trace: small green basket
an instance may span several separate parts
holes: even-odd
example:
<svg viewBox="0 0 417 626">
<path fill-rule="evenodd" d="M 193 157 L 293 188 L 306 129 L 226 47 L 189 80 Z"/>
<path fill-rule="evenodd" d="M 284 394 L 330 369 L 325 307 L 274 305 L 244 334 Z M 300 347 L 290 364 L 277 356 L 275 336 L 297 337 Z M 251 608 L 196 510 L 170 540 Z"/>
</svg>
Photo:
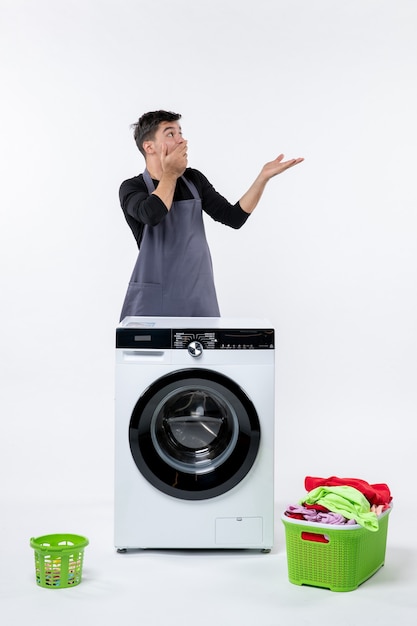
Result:
<svg viewBox="0 0 417 626">
<path fill-rule="evenodd" d="M 294 584 L 321 587 L 340 592 L 354 590 L 384 565 L 390 508 L 379 516 L 379 529 L 375 533 L 358 525 L 331 525 L 292 519 L 283 515 L 281 519 L 285 526 L 288 573 L 289 581 Z"/>
<path fill-rule="evenodd" d="M 52 534 L 30 539 L 30 545 L 34 549 L 36 580 L 37 584 L 42 587 L 52 589 L 73 587 L 81 583 L 84 551 L 89 542 L 87 538 L 73 534 Z"/>
</svg>

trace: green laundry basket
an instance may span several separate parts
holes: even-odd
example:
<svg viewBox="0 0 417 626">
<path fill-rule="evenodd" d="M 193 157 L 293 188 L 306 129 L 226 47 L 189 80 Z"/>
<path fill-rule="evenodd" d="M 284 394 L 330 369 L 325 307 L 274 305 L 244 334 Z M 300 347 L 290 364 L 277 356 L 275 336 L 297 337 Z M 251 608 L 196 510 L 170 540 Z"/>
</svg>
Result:
<svg viewBox="0 0 417 626">
<path fill-rule="evenodd" d="M 34 549 L 35 559 L 35 563 L 36 581 L 39 586 L 46 588 L 67 588 L 76 586 L 81 582 L 84 551 L 89 542 L 87 538 L 73 534 L 52 534 L 30 539 L 30 545 Z"/>
<path fill-rule="evenodd" d="M 298 585 L 307 585 L 327 588 L 333 591 L 341 592 L 354 590 L 384 565 L 385 559 L 388 525 L 388 518 L 392 506 L 379 516 L 379 531 L 373 532 L 359 525 L 338 525 L 322 524 L 314 522 L 306 522 L 281 515 L 285 528 L 288 571 L 289 582 Z"/>
</svg>

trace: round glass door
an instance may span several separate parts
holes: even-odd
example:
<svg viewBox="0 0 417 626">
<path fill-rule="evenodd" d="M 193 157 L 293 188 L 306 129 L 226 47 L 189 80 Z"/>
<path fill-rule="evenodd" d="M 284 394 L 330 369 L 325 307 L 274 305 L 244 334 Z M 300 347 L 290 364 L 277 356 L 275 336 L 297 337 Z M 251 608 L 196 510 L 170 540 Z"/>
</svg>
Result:
<svg viewBox="0 0 417 626">
<path fill-rule="evenodd" d="M 226 492 L 240 482 L 252 467 L 259 447 L 260 435 L 259 421 L 254 405 L 243 390 L 232 380 L 216 372 L 192 369 L 178 371 L 156 380 L 139 399 L 132 414 L 129 431 L 130 448 L 137 467 L 149 482 L 165 493 L 183 499 L 207 499 Z"/>
</svg>

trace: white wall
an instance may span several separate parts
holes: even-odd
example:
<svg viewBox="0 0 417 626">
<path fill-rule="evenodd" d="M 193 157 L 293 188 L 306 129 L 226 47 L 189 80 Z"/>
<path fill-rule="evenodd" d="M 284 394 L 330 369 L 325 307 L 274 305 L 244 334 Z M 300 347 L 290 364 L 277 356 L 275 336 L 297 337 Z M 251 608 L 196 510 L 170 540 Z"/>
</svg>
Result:
<svg viewBox="0 0 417 626">
<path fill-rule="evenodd" d="M 112 495 L 114 330 L 135 256 L 135 245 L 118 203 L 118 184 L 144 168 L 128 128 L 142 112 L 160 107 L 182 112 L 183 131 L 189 142 L 189 164 L 205 172 L 217 189 L 234 201 L 241 196 L 264 163 L 280 154 L 305 157 L 305 163 L 271 181 L 261 203 L 243 230 L 235 231 L 207 221 L 222 315 L 269 317 L 277 331 L 277 496 L 282 502 L 302 496 L 304 475 L 348 475 L 390 484 L 396 500 L 406 506 L 412 486 L 417 369 L 416 292 L 417 234 L 415 166 L 417 91 L 417 5 L 415 0 L 257 0 L 151 0 L 0 0 L 1 124 L 1 407 L 0 467 L 6 490 L 21 497 L 40 492 L 53 497 L 60 485 L 75 496 L 80 491 Z"/>
</svg>

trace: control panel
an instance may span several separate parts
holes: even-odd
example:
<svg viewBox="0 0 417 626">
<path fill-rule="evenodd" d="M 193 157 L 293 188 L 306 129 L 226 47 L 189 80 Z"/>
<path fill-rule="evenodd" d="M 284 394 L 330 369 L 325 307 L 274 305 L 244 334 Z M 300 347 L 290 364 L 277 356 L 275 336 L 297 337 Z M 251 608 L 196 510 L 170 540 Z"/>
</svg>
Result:
<svg viewBox="0 0 417 626">
<path fill-rule="evenodd" d="M 151 348 L 187 350 L 190 344 L 200 346 L 206 350 L 256 350 L 275 349 L 274 329 L 215 329 L 211 330 L 199 329 L 189 329 L 117 328 L 116 333 L 116 348 L 138 348 L 142 349 Z"/>
<path fill-rule="evenodd" d="M 242 330 L 244 329 L 205 331 L 198 331 L 194 330 L 178 330 L 173 331 L 173 348 L 180 349 L 185 349 L 192 342 L 196 341 L 200 343 L 204 349 L 227 350 L 274 349 L 274 330 Z"/>
</svg>

